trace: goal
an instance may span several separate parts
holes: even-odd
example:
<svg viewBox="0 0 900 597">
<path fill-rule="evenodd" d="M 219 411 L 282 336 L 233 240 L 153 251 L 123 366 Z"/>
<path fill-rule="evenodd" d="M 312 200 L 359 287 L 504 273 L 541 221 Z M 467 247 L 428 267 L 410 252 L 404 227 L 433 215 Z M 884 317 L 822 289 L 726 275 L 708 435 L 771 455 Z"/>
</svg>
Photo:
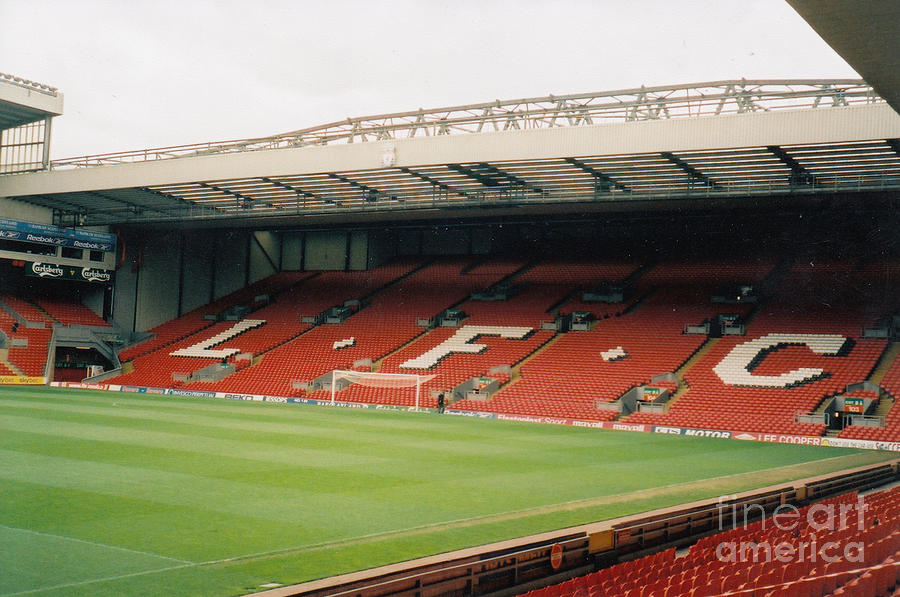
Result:
<svg viewBox="0 0 900 597">
<path fill-rule="evenodd" d="M 338 382 L 345 380 L 351 384 L 358 384 L 366 387 L 389 388 L 402 388 L 415 387 L 415 409 L 419 410 L 422 383 L 423 384 L 437 376 L 435 375 L 401 374 L 366 372 L 347 370 L 333 370 L 331 384 L 331 403 L 334 404 L 336 400 L 336 390 Z"/>
</svg>

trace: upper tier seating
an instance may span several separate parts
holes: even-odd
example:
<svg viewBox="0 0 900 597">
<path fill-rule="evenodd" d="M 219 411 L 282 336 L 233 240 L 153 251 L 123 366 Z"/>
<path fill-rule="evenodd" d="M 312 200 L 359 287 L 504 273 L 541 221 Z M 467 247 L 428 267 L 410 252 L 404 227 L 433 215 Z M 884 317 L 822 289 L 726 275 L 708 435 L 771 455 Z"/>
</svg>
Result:
<svg viewBox="0 0 900 597">
<path fill-rule="evenodd" d="M 75 324 L 88 326 L 109 327 L 109 324 L 99 316 L 82 304 L 58 298 L 44 297 L 38 297 L 34 296 L 30 298 L 31 302 L 35 304 L 45 311 L 55 320 L 65 325 L 70 325 Z"/>
<path fill-rule="evenodd" d="M 900 488 L 896 487 L 863 497 L 865 512 L 858 516 L 858 496 L 854 493 L 823 501 L 816 506 L 787 511 L 776 521 L 771 518 L 722 532 L 699 540 L 685 555 L 678 557 L 674 548 L 638 559 L 618 564 L 591 574 L 527 593 L 525 597 L 624 597 L 726 595 L 741 597 L 786 595 L 801 596 L 842 595 L 864 597 L 891 597 L 900 586 Z M 741 544 L 760 546 L 757 552 L 752 548 L 741 550 Z M 828 512 L 834 512 L 834 525 L 828 521 Z M 845 524 L 841 523 L 840 513 L 846 513 Z"/>
</svg>

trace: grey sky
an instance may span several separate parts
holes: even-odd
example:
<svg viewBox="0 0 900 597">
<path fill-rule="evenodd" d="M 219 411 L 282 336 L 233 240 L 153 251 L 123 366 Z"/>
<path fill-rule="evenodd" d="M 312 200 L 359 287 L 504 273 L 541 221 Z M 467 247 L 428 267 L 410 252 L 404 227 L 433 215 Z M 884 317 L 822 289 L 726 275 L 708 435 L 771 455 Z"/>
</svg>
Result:
<svg viewBox="0 0 900 597">
<path fill-rule="evenodd" d="M 57 87 L 65 94 L 65 114 L 55 121 L 53 158 L 275 134 L 354 116 L 504 99 L 736 78 L 812 78 L 857 76 L 783 0 L 562 0 L 276 1 L 161 0 L 150 2 L 83 0 L 0 0 L 0 70 Z"/>
</svg>

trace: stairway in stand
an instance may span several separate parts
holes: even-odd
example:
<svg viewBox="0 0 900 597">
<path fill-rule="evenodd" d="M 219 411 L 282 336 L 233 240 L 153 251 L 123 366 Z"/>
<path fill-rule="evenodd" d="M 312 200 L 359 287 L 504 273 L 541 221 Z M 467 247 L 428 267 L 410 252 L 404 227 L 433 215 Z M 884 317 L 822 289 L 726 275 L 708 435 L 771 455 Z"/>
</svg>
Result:
<svg viewBox="0 0 900 597">
<path fill-rule="evenodd" d="M 10 371 L 14 375 L 21 376 L 25 376 L 24 372 L 11 362 L 9 360 L 8 349 L 0 349 L 0 366 L 4 367 Z M 3 368 L 0 368 L 0 375 L 4 374 Z"/>
</svg>

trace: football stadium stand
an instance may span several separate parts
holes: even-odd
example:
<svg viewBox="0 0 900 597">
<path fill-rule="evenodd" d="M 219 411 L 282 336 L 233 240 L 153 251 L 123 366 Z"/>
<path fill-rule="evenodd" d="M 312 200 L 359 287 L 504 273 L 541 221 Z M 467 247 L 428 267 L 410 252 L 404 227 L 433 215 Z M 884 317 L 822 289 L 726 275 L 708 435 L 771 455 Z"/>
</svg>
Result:
<svg viewBox="0 0 900 597">
<path fill-rule="evenodd" d="M 253 305 L 257 297 L 275 295 L 313 275 L 306 272 L 283 272 L 266 278 L 175 319 L 162 323 L 148 331 L 154 335 L 147 340 L 131 346 L 120 352 L 119 358 L 123 361 L 130 361 L 180 340 L 212 325 L 218 316 L 229 308 L 241 305 Z M 209 320 L 204 317 L 210 315 L 214 318 Z"/>
<path fill-rule="evenodd" d="M 470 259 L 447 259 L 435 261 L 398 281 L 396 277 L 381 279 L 379 288 L 365 288 L 363 293 L 350 294 L 360 287 L 355 278 L 369 279 L 364 273 L 323 273 L 335 281 L 324 294 L 319 306 L 323 309 L 350 299 L 362 299 L 380 289 L 376 294 L 366 299 L 363 308 L 342 323 L 318 325 L 295 340 L 263 355 L 262 362 L 215 384 L 192 384 L 191 388 L 258 393 L 262 390 L 295 396 L 298 392 L 291 384 L 296 381 L 311 381 L 336 369 L 350 369 L 359 361 L 376 361 L 411 341 L 426 330 L 417 325 L 417 320 L 433 317 L 465 299 L 474 291 L 491 284 L 521 265 L 511 264 L 489 270 L 477 267 L 463 274 Z M 341 347 L 339 343 L 350 338 L 356 339 L 351 346 Z"/>
<path fill-rule="evenodd" d="M 653 376 L 674 371 L 702 345 L 704 336 L 683 334 L 686 324 L 698 323 L 716 315 L 716 306 L 709 301 L 714 288 L 725 282 L 755 282 L 771 267 L 766 265 L 743 269 L 721 263 L 659 264 L 640 279 L 636 292 L 640 302 L 631 306 L 628 313 L 610 311 L 622 311 L 623 305 L 582 303 L 566 305 L 567 310 L 594 310 L 599 323 L 589 332 L 574 332 L 564 336 L 521 368 L 521 379 L 500 392 L 488 409 L 517 414 L 554 416 L 590 420 L 611 420 L 620 414 L 614 410 L 598 410 L 596 402 L 611 403 L 634 386 L 649 383 Z M 462 403 L 458 407 L 479 409 L 477 405 Z M 615 276 L 606 276 L 604 282 L 617 282 Z M 705 275 L 704 281 L 700 281 L 700 273 Z"/>
<path fill-rule="evenodd" d="M 580 286 L 590 286 L 601 281 L 606 274 L 620 270 L 629 270 L 629 266 L 619 266 L 606 269 L 595 263 L 570 263 L 548 262 L 535 265 L 506 278 L 506 300 L 480 300 L 473 297 L 457 307 L 464 315 L 459 327 L 437 328 L 383 361 L 381 371 L 388 373 L 433 373 L 437 376 L 425 384 L 429 396 L 423 404 L 434 407 L 435 393 L 450 390 L 470 378 L 495 378 L 503 382 L 509 377 L 504 372 L 491 372 L 497 368 L 505 368 L 516 364 L 552 339 L 555 333 L 541 328 L 541 323 L 555 317 L 550 312 Z M 377 401 L 377 393 L 369 389 L 357 389 L 352 386 L 345 392 L 354 399 L 368 402 Z M 397 390 L 395 402 L 411 406 L 414 402 L 413 389 Z M 453 341 L 458 338 L 464 344 L 470 340 L 486 347 L 480 351 L 464 353 Z M 437 349 L 436 358 L 426 357 Z M 482 283 L 482 290 L 489 290 L 486 284 Z M 455 408 L 465 408 L 462 401 Z M 484 266 L 468 274 L 484 270 Z M 483 297 L 490 293 L 475 293 Z"/>
<path fill-rule="evenodd" d="M 835 395 L 854 396 L 849 387 L 868 380 L 879 363 L 893 358 L 887 337 L 866 337 L 862 331 L 894 311 L 896 299 L 884 290 L 894 283 L 896 271 L 889 268 L 880 283 L 868 283 L 885 265 L 809 259 L 779 262 L 773 258 L 747 257 L 700 258 L 684 256 L 645 266 L 638 261 L 608 259 L 528 261 L 469 257 L 399 260 L 367 272 L 288 272 L 277 274 L 156 328 L 157 336 L 120 352 L 132 364 L 110 383 L 159 387 L 186 386 L 193 390 L 330 399 L 330 371 L 352 369 L 382 373 L 430 375 L 420 389 L 357 382 L 335 388 L 339 401 L 435 408 L 438 394 L 444 392 L 448 408 L 463 412 L 478 412 L 743 432 L 823 436 L 830 419 L 823 413 Z M 896 437 L 900 414 L 891 406 L 900 381 L 900 363 L 883 362 L 885 426 L 847 426 L 841 437 L 886 440 Z M 236 366 L 215 379 L 192 379 L 192 374 L 221 361 Z M 629 406 L 624 398 L 639 389 L 647 393 Z M 878 392 L 856 389 L 875 402 Z M 238 309 L 242 317 L 221 317 Z M 648 400 L 664 392 L 668 400 Z"/>
<path fill-rule="evenodd" d="M 71 300 L 64 300 L 59 298 L 46 296 L 31 296 L 28 300 L 52 318 L 53 322 L 60 323 L 64 325 L 76 325 L 109 327 L 108 323 L 99 316 L 85 306 Z"/>
<path fill-rule="evenodd" d="M 312 276 L 306 273 L 298 281 L 297 274 L 288 275 L 293 283 L 283 286 L 271 305 L 253 312 L 252 318 L 267 323 L 232 339 L 227 343 L 243 352 L 257 354 L 266 353 L 262 364 L 241 371 L 228 379 L 227 383 L 195 383 L 191 388 L 214 387 L 229 391 L 251 391 L 289 396 L 291 380 L 295 378 L 294 365 L 298 358 L 314 368 L 315 360 L 306 355 L 272 349 L 292 338 L 299 338 L 314 328 L 319 339 L 328 335 L 329 330 L 342 337 L 326 341 L 329 351 L 334 342 L 345 337 L 346 326 L 316 326 L 303 320 L 309 318 L 318 322 L 326 311 L 336 308 L 352 313 L 356 305 L 344 306 L 348 303 L 358 303 L 386 286 L 410 274 L 420 266 L 422 261 L 417 259 L 398 261 L 367 272 L 322 272 Z M 183 336 L 176 342 L 165 342 L 154 351 L 134 358 L 134 371 L 113 379 L 114 383 L 137 385 L 169 386 L 174 374 L 188 374 L 210 364 L 209 359 L 178 356 L 171 353 L 185 350 L 233 327 L 235 321 L 223 321 L 211 325 L 202 316 L 216 310 L 207 306 L 181 318 L 188 323 L 176 331 Z M 225 300 L 218 301 L 214 306 L 222 311 L 240 305 L 256 293 L 236 293 Z M 367 335 L 372 335 L 380 329 L 376 315 Z M 121 352 L 120 358 L 126 360 L 138 347 Z M 152 347 L 160 342 L 152 339 L 138 346 Z M 298 340 L 289 345 L 297 349 Z M 353 351 L 342 351 L 342 356 Z"/>
<path fill-rule="evenodd" d="M 877 295 L 860 300 L 864 288 L 855 283 L 851 263 L 806 263 L 793 267 L 778 285 L 771 300 L 766 302 L 747 327 L 747 337 L 722 337 L 683 377 L 689 389 L 673 403 L 666 414 L 637 413 L 627 418 L 628 422 L 770 433 L 775 432 L 820 435 L 826 430 L 824 423 L 798 423 L 798 414 L 812 413 L 825 398 L 836 395 L 850 385 L 867 379 L 886 348 L 886 339 L 861 337 L 862 329 L 880 316 L 882 305 Z M 830 348 L 816 344 L 829 338 L 836 343 Z"/>
<path fill-rule="evenodd" d="M 47 363 L 49 343 L 52 335 L 51 322 L 50 318 L 36 307 L 25 300 L 9 293 L 0 293 L 0 330 L 11 340 L 8 347 L 8 362 L 4 364 L 4 368 L 12 371 L 11 375 L 20 375 L 30 377 L 43 377 Z M 29 327 L 28 322 L 35 324 L 42 327 Z"/>
</svg>

